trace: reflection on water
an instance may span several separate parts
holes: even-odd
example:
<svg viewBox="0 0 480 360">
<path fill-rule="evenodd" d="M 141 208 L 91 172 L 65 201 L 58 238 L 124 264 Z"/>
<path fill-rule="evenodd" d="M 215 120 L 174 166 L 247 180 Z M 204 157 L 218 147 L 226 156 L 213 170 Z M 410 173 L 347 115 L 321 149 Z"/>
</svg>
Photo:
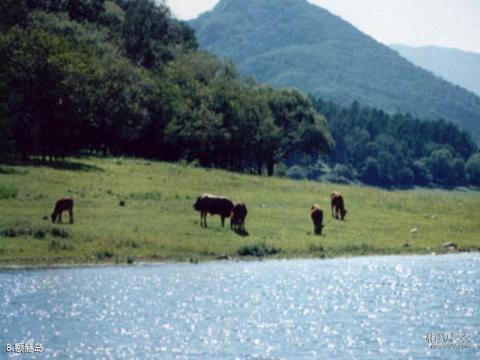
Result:
<svg viewBox="0 0 480 360">
<path fill-rule="evenodd" d="M 168 264 L 125 267 L 77 268 L 32 271 L 22 270 L 0 272 L 0 345 L 4 348 L 7 343 L 41 343 L 45 349 L 42 354 L 23 354 L 21 358 L 124 359 L 175 358 L 218 359 L 296 359 L 300 358 L 393 359 L 421 359 L 432 358 L 469 359 L 480 355 L 480 296 L 480 254 L 463 255 L 376 257 L 324 260 L 289 260 L 256 262 L 189 264 Z M 430 349 L 425 334 L 432 332 L 470 332 L 474 347 L 469 349 Z M 19 354 L 9 353 L 13 357 Z"/>
</svg>

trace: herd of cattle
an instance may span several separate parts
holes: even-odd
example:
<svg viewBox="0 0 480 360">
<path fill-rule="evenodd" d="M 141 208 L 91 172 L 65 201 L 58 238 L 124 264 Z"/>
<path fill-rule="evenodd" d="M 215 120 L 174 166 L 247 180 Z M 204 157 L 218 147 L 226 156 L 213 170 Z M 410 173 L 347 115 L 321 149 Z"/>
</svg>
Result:
<svg viewBox="0 0 480 360">
<path fill-rule="evenodd" d="M 207 228 L 207 215 L 220 215 L 222 227 L 224 227 L 225 219 L 230 217 L 230 225 L 232 229 L 239 231 L 245 231 L 245 219 L 247 215 L 247 206 L 243 203 L 235 203 L 228 198 L 209 194 L 204 194 L 198 197 L 193 207 L 195 210 L 200 212 L 200 225 Z M 343 197 L 338 191 L 333 191 L 331 195 L 331 213 L 333 218 L 344 220 L 347 212 Z M 314 233 L 320 235 L 324 226 L 323 221 L 324 216 L 323 211 L 320 206 L 315 204 L 310 208 L 310 214 L 314 227 Z"/>
<path fill-rule="evenodd" d="M 195 210 L 200 212 L 200 226 L 207 227 L 207 214 L 216 215 L 220 215 L 222 227 L 224 227 L 226 217 L 230 219 L 230 228 L 237 231 L 245 231 L 245 221 L 247 214 L 247 206 L 243 203 L 233 203 L 229 198 L 208 194 L 204 194 L 199 196 L 193 206 Z M 64 211 L 68 212 L 70 223 L 73 223 L 73 212 L 74 202 L 72 197 L 59 199 L 56 203 L 51 218 L 52 222 L 62 223 L 62 214 Z M 331 192 L 331 213 L 333 218 L 344 220 L 347 212 L 343 196 L 337 191 Z M 324 216 L 323 211 L 320 206 L 315 204 L 310 208 L 310 214 L 314 227 L 314 234 L 321 235 L 324 226 L 323 221 Z"/>
</svg>

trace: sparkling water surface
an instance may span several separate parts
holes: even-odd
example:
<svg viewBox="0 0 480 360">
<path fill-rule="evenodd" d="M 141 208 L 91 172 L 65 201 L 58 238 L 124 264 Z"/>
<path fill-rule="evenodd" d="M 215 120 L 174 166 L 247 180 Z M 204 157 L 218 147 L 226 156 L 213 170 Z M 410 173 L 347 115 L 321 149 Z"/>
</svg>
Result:
<svg viewBox="0 0 480 360">
<path fill-rule="evenodd" d="M 69 268 L 41 270 L 0 270 L 0 358 L 57 359 L 348 359 L 465 359 L 480 358 L 480 253 L 437 256 L 402 256 L 346 258 L 327 260 L 279 260 L 251 262 L 216 262 L 200 264 L 165 264 L 107 267 Z M 427 332 L 470 333 L 472 346 L 468 349 L 431 349 L 426 339 Z M 44 353 L 22 354 L 4 352 L 6 344 L 42 343 Z"/>
</svg>

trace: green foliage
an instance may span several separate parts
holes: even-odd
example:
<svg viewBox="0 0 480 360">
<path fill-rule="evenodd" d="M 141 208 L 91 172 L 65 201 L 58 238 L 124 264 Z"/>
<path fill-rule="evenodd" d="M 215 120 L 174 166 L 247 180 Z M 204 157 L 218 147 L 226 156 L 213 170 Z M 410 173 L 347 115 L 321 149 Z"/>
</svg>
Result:
<svg viewBox="0 0 480 360">
<path fill-rule="evenodd" d="M 157 4 L 151 0 L 130 1 L 70 0 L 66 2 L 50 0 L 36 0 L 30 3 L 25 28 L 9 27 L 0 33 L 0 56 L 6 60 L 0 64 L 0 94 L 5 101 L 0 106 L 0 150 L 7 155 L 19 155 L 24 161 L 33 156 L 54 159 L 85 151 L 108 154 L 142 156 L 172 161 L 196 162 L 200 165 L 226 168 L 239 171 L 273 174 L 275 164 L 298 152 L 314 158 L 330 149 L 331 145 L 325 118 L 316 113 L 310 100 L 297 91 L 277 91 L 240 77 L 233 64 L 195 50 L 197 45 L 193 32 L 187 25 L 172 18 L 169 10 L 163 3 Z"/>
<path fill-rule="evenodd" d="M 265 256 L 277 254 L 281 252 L 281 249 L 271 246 L 269 246 L 264 243 L 259 243 L 261 244 L 254 244 L 244 245 L 239 248 L 237 252 L 238 255 L 243 256 L 248 256 L 263 257 Z"/>
<path fill-rule="evenodd" d="M 465 161 L 477 148 L 469 135 L 452 124 L 441 121 L 422 121 L 403 114 L 389 115 L 379 110 L 361 106 L 355 102 L 348 108 L 343 108 L 335 104 L 318 99 L 314 101 L 316 110 L 328 117 L 331 131 L 335 146 L 328 159 L 329 164 L 334 167 L 327 180 L 343 183 L 358 179 L 368 184 L 385 187 L 407 187 L 415 185 L 427 186 L 431 185 L 448 187 L 464 185 L 467 181 Z M 340 169 L 343 174 L 338 174 Z"/>
<path fill-rule="evenodd" d="M 468 160 L 465 169 L 467 178 L 469 182 L 475 185 L 480 186 L 480 153 L 474 153 Z"/>
<path fill-rule="evenodd" d="M 472 93 L 453 85 L 410 63 L 394 51 L 362 33 L 345 21 L 323 9 L 304 0 L 292 0 L 282 6 L 275 0 L 222 0 L 214 8 L 191 22 L 196 32 L 201 48 L 224 58 L 233 59 L 243 74 L 277 87 L 294 87 L 323 98 L 347 106 L 354 101 L 390 112 L 410 113 L 419 117 L 433 119 L 444 118 L 471 132 L 475 140 L 480 140 L 480 98 Z"/>
<path fill-rule="evenodd" d="M 315 155 L 325 152 L 329 147 L 329 137 L 325 119 L 316 113 L 310 100 L 296 91 L 275 91 L 271 88 L 263 87 L 239 78 L 233 65 L 229 62 L 220 61 L 207 53 L 195 53 L 178 58 L 167 65 L 165 71 L 167 82 L 162 85 L 168 95 L 166 106 L 166 112 L 171 120 L 164 125 L 166 154 L 173 160 L 183 158 L 190 162 L 196 160 L 203 166 L 217 166 L 234 170 L 247 170 L 261 174 L 265 167 L 269 175 L 273 174 L 274 164 L 288 157 L 293 149 Z M 162 124 L 152 127 L 158 131 L 157 138 L 161 136 Z M 153 131 L 148 136 L 155 136 Z"/>
<path fill-rule="evenodd" d="M 349 183 L 355 179 L 356 177 L 356 173 L 354 169 L 347 165 L 340 164 L 336 164 L 328 175 L 327 178 L 329 181 L 337 183 Z"/>
<path fill-rule="evenodd" d="M 77 21 L 86 21 L 95 22 L 99 20 L 100 14 L 105 11 L 104 4 L 104 0 L 68 0 L 66 5 L 66 9 L 69 15 L 70 19 Z"/>
<path fill-rule="evenodd" d="M 53 237 L 68 238 L 69 236 L 69 234 L 67 230 L 60 228 L 53 228 L 51 231 L 51 233 Z"/>
<path fill-rule="evenodd" d="M 39 229 L 35 231 L 33 235 L 35 239 L 44 239 L 46 235 L 46 232 L 44 230 L 40 229 Z"/>
<path fill-rule="evenodd" d="M 151 0 L 138 0 L 127 2 L 126 7 L 125 18 L 123 28 L 123 35 L 125 42 L 125 48 L 128 55 L 135 63 L 149 69 L 161 67 L 168 61 L 173 59 L 183 52 L 196 49 L 197 45 L 193 31 L 186 25 L 171 18 L 169 9 L 161 3 L 157 4 Z"/>
<path fill-rule="evenodd" d="M 15 199 L 17 196 L 18 192 L 16 188 L 15 187 L 6 185 L 0 184 L 0 199 L 11 199 L 9 198 Z"/>
<path fill-rule="evenodd" d="M 15 25 L 24 26 L 27 24 L 28 10 L 26 6 L 25 1 L 19 0 L 2 0 L 0 3 L 0 31 L 5 30 Z"/>
<path fill-rule="evenodd" d="M 12 120 L 12 132 L 18 151 L 24 156 L 30 153 L 41 153 L 52 155 L 67 154 L 76 149 L 81 141 L 80 130 L 80 114 L 73 110 L 80 105 L 71 94 L 75 94 L 74 84 L 68 81 L 69 75 L 76 77 L 82 75 L 76 70 L 82 67 L 70 65 L 88 61 L 88 51 L 73 45 L 63 38 L 51 35 L 39 29 L 31 29 L 24 32 L 14 28 L 6 34 L 0 34 L 0 56 L 5 59 L 0 66 L 0 73 L 7 75 L 5 80 L 0 85 L 1 98 L 6 99 L 6 113 Z"/>
<path fill-rule="evenodd" d="M 98 252 L 97 251 L 96 256 L 97 260 L 104 260 L 112 258 L 114 254 L 111 252 L 107 250 L 103 250 Z"/>
<path fill-rule="evenodd" d="M 307 173 L 305 169 L 298 165 L 294 165 L 287 170 L 286 174 L 289 178 L 299 180 L 303 180 L 307 178 Z"/>
</svg>

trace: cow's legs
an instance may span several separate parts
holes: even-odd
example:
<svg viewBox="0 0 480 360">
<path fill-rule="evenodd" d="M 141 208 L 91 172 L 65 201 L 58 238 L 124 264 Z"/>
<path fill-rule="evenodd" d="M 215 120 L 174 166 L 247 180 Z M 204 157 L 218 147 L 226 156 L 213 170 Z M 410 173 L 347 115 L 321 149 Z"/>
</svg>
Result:
<svg viewBox="0 0 480 360">
<path fill-rule="evenodd" d="M 222 215 L 221 220 L 222 227 L 224 227 L 225 217 L 224 218 Z"/>
<path fill-rule="evenodd" d="M 204 227 L 207 227 L 207 215 L 206 211 L 203 215 L 204 219 Z"/>
<path fill-rule="evenodd" d="M 67 212 L 69 212 L 69 216 L 70 224 L 73 224 L 74 220 L 73 217 L 73 210 L 71 209 Z"/>
<path fill-rule="evenodd" d="M 62 223 L 62 212 L 59 213 L 61 214 L 59 214 L 57 223 Z"/>
</svg>

